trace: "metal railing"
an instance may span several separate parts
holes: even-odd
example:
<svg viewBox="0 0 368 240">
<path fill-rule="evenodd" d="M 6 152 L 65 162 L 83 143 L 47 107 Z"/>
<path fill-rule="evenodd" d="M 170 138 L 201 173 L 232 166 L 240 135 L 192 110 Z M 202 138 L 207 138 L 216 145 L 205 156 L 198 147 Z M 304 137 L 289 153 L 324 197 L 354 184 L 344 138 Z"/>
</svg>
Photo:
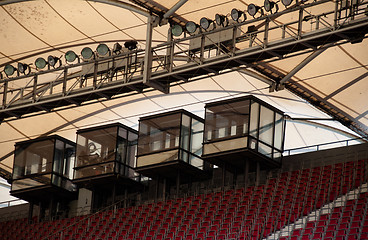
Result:
<svg viewBox="0 0 368 240">
<path fill-rule="evenodd" d="M 365 143 L 367 143 L 368 139 L 364 138 L 352 138 L 354 139 L 350 139 L 344 140 L 331 142 L 302 147 L 284 150 L 283 155 L 284 156 L 288 156 L 292 155 L 305 153 L 322 150 L 340 147 L 349 146 Z"/>
</svg>

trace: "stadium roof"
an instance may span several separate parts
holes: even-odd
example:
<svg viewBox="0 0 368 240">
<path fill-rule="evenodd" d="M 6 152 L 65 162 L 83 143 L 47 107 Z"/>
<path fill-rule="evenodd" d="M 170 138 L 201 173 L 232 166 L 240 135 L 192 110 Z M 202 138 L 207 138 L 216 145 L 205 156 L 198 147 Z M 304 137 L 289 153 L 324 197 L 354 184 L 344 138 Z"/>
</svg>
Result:
<svg viewBox="0 0 368 240">
<path fill-rule="evenodd" d="M 266 68 L 270 71 L 263 72 L 254 65 L 220 74 L 210 75 L 171 87 L 169 95 L 156 91 L 147 91 L 106 101 L 99 101 L 77 107 L 16 119 L 4 119 L 0 126 L 0 168 L 9 172 L 12 168 L 14 143 L 20 141 L 50 134 L 58 134 L 74 141 L 77 128 L 114 122 L 118 121 L 136 129 L 139 117 L 171 109 L 184 108 L 202 117 L 204 116 L 203 106 L 207 102 L 243 95 L 252 94 L 275 106 L 291 117 L 287 125 L 285 148 L 292 148 L 368 135 L 368 107 L 367 103 L 368 81 L 368 42 L 364 33 L 359 40 L 344 44 L 338 42 L 326 49 L 303 52 L 292 57 L 275 59 L 264 63 L 262 69 Z M 166 13 L 175 6 L 181 5 L 174 13 L 168 16 L 168 22 L 184 26 L 187 21 L 198 22 L 203 16 L 214 20 L 216 12 L 227 16 L 234 7 L 245 11 L 250 3 L 264 5 L 262 0 L 231 0 L 227 1 L 213 0 L 190 0 L 186 1 L 168 0 L 132 0 L 128 1 L 112 0 L 35 0 L 31 1 L 13 0 L 0 0 L 0 71 L 8 64 L 33 63 L 37 57 L 62 56 L 69 50 L 80 52 L 82 48 L 88 46 L 94 49 L 100 43 L 106 43 L 111 49 L 115 42 L 123 43 L 130 40 L 137 40 L 139 49 L 145 49 L 147 17 L 150 13 L 161 19 L 160 26 L 153 28 L 153 46 L 166 42 L 170 26 L 163 19 Z M 270 92 L 271 82 L 297 69 L 286 82 L 284 90 Z M 327 5 L 314 7 L 316 12 L 333 11 L 335 7 L 335 1 L 326 1 Z M 274 24 L 282 25 L 292 20 L 296 16 L 291 14 L 273 20 Z M 316 22 L 312 20 L 306 24 L 312 28 Z M 13 83 L 8 89 L 21 87 Z M 285 8 L 279 3 L 280 11 Z M 0 82 L 0 92 L 4 89 Z"/>
</svg>

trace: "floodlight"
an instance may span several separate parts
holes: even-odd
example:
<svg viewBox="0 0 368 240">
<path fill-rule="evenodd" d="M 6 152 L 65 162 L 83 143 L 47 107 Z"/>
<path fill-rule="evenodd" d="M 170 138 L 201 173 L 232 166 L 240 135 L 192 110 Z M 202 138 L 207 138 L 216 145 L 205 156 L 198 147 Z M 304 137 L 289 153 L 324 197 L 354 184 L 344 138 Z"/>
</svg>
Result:
<svg viewBox="0 0 368 240">
<path fill-rule="evenodd" d="M 65 57 L 65 59 L 67 63 L 71 63 L 75 61 L 78 57 L 76 53 L 75 52 L 70 50 L 71 51 L 66 52 Z"/>
<path fill-rule="evenodd" d="M 263 15 L 263 10 L 261 9 L 262 8 L 254 4 L 250 4 L 248 5 L 248 9 L 247 11 L 250 16 L 254 17 L 258 11 L 261 11 L 261 15 Z"/>
<path fill-rule="evenodd" d="M 107 45 L 102 43 L 103 44 L 99 44 L 96 49 L 97 52 L 100 57 L 106 56 L 106 55 L 110 53 L 110 50 Z"/>
<path fill-rule="evenodd" d="M 282 4 L 286 7 L 290 5 L 291 4 L 293 0 L 281 0 Z"/>
<path fill-rule="evenodd" d="M 245 13 L 244 12 L 234 8 L 234 9 L 231 10 L 231 16 L 232 20 L 237 21 L 235 22 L 239 22 L 239 20 L 243 15 L 244 17 L 244 22 L 247 18 L 247 17 Z"/>
<path fill-rule="evenodd" d="M 197 30 L 198 26 L 197 24 L 192 21 L 190 21 L 186 23 L 186 29 L 188 32 L 192 34 Z"/>
<path fill-rule="evenodd" d="M 113 53 L 117 54 L 118 52 L 119 54 L 122 49 L 122 47 L 119 43 L 115 43 L 113 46 Z"/>
<path fill-rule="evenodd" d="M 131 41 L 127 41 L 124 43 L 124 47 L 128 49 L 129 50 L 133 50 L 137 48 L 137 46 L 138 42 L 134 40 L 129 40 Z"/>
<path fill-rule="evenodd" d="M 205 30 L 207 30 L 210 26 L 212 22 L 213 24 L 213 20 L 211 20 L 205 17 L 202 17 L 200 20 L 200 26 Z"/>
<path fill-rule="evenodd" d="M 46 60 L 44 58 L 40 57 L 41 58 L 37 58 L 35 62 L 35 65 L 37 69 L 41 69 L 45 68 L 45 67 L 47 64 Z"/>
<path fill-rule="evenodd" d="M 182 26 L 178 24 L 173 24 L 175 25 L 171 26 L 171 32 L 173 36 L 179 37 L 183 32 L 183 28 Z"/>
<path fill-rule="evenodd" d="M 226 26 L 229 24 L 229 20 L 228 20 L 227 16 L 220 14 L 216 14 L 215 17 L 215 21 L 217 25 L 225 27 Z"/>
<path fill-rule="evenodd" d="M 276 9 L 275 13 L 278 12 L 279 7 L 278 6 L 276 3 L 270 0 L 265 0 L 264 3 L 264 5 L 265 11 L 273 13 L 272 10 L 273 8 L 277 8 Z"/>
<path fill-rule="evenodd" d="M 82 49 L 81 54 L 84 60 L 88 60 L 92 58 L 94 55 L 94 53 L 91 48 L 87 47 L 86 47 Z"/>
<path fill-rule="evenodd" d="M 29 65 L 22 63 L 18 63 L 18 72 L 23 74 L 28 75 L 30 73 L 30 69 Z"/>
<path fill-rule="evenodd" d="M 59 67 L 61 66 L 61 62 L 60 58 L 50 55 L 49 57 L 48 55 L 48 62 L 49 66 L 53 67 L 54 69 L 56 65 L 59 61 Z"/>
<path fill-rule="evenodd" d="M 4 67 L 4 71 L 7 76 L 7 77 L 12 76 L 17 69 L 11 65 L 9 64 Z"/>
</svg>

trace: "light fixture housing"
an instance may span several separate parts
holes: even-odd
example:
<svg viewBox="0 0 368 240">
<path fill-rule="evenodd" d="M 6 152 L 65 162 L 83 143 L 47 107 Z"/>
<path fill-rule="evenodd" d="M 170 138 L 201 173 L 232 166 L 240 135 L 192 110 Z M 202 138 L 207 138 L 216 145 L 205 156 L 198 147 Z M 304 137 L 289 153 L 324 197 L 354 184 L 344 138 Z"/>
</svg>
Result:
<svg viewBox="0 0 368 240">
<path fill-rule="evenodd" d="M 30 69 L 29 65 L 22 63 L 18 63 L 18 72 L 23 74 L 28 75 L 30 73 Z"/>
<path fill-rule="evenodd" d="M 265 0 L 264 3 L 264 8 L 266 12 L 277 13 L 279 9 L 279 8 L 276 2 L 274 2 L 270 0 Z M 276 10 L 274 12 L 272 11 L 275 7 Z"/>
<path fill-rule="evenodd" d="M 66 51 L 65 58 L 65 59 L 67 63 L 71 63 L 75 61 L 76 59 L 80 60 L 79 59 L 77 55 L 74 51 L 70 50 L 67 53 Z"/>
<path fill-rule="evenodd" d="M 210 26 L 213 22 L 214 21 L 205 17 L 202 17 L 200 20 L 200 25 L 204 30 L 208 30 Z"/>
<path fill-rule="evenodd" d="M 235 8 L 233 9 L 232 9 L 230 14 L 232 19 L 233 20 L 237 22 L 239 22 L 241 17 L 243 16 L 244 19 L 243 20 L 244 22 L 247 18 L 246 14 L 242 11 Z"/>
<path fill-rule="evenodd" d="M 107 55 L 110 55 L 111 52 L 107 45 L 103 43 L 102 43 L 98 45 L 96 49 L 97 52 L 99 57 L 103 57 Z"/>
<path fill-rule="evenodd" d="M 121 52 L 122 48 L 122 47 L 117 41 L 113 46 L 113 50 L 112 50 L 114 54 L 119 54 Z"/>
<path fill-rule="evenodd" d="M 18 70 L 13 66 L 9 64 L 4 67 L 4 72 L 8 78 L 9 77 L 12 76 L 15 72 L 16 71 Z"/>
<path fill-rule="evenodd" d="M 188 23 L 187 21 L 185 28 L 186 26 L 186 31 L 191 34 L 195 33 L 199 26 L 195 22 L 191 21 L 189 21 Z"/>
<path fill-rule="evenodd" d="M 215 20 L 216 24 L 220 26 L 225 27 L 229 24 L 229 20 L 228 20 L 227 16 L 220 14 L 216 14 L 215 16 Z"/>
<path fill-rule="evenodd" d="M 263 9 L 260 7 L 252 3 L 253 4 L 249 4 L 248 6 L 248 10 L 247 11 L 250 16 L 254 17 L 258 11 L 261 11 L 261 15 L 263 15 Z"/>
<path fill-rule="evenodd" d="M 281 0 L 282 4 L 286 7 L 290 5 L 291 4 L 293 0 Z"/>
<path fill-rule="evenodd" d="M 88 60 L 94 57 L 94 53 L 92 49 L 90 47 L 86 47 L 82 49 L 81 54 L 81 55 L 84 60 Z"/>
<path fill-rule="evenodd" d="M 40 57 L 41 58 L 37 58 L 35 61 L 35 65 L 37 69 L 42 69 L 46 67 L 47 63 L 47 62 L 44 58 Z"/>
<path fill-rule="evenodd" d="M 48 55 L 48 59 L 47 61 L 49 66 L 54 67 L 52 68 L 56 68 L 57 63 L 59 63 L 59 64 L 58 68 L 59 67 L 61 66 L 61 62 L 60 58 L 59 58 L 55 56 L 50 55 L 49 57 Z"/>
<path fill-rule="evenodd" d="M 178 24 L 175 24 L 171 26 L 171 32 L 173 36 L 178 37 L 183 33 L 183 28 L 182 26 Z"/>
<path fill-rule="evenodd" d="M 138 42 L 134 40 L 129 40 L 131 41 L 127 41 L 124 43 L 124 47 L 128 49 L 129 50 L 133 50 L 137 48 L 137 46 Z"/>
</svg>

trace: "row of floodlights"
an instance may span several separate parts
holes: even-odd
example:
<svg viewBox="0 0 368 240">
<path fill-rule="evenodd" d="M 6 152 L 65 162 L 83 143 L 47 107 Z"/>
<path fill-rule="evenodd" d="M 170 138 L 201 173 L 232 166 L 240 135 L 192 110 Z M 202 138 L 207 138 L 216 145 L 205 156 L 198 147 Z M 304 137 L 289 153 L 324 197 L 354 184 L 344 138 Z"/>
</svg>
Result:
<svg viewBox="0 0 368 240">
<path fill-rule="evenodd" d="M 83 48 L 80 55 L 84 61 L 86 61 L 97 58 L 96 56 L 100 57 L 104 57 L 109 56 L 112 54 L 118 54 L 122 52 L 122 47 L 119 43 L 115 43 L 112 50 L 106 45 L 106 44 L 102 43 L 97 46 L 95 53 L 90 47 Z M 62 57 L 58 57 L 50 55 L 47 59 L 40 57 L 35 60 L 35 65 L 38 70 L 44 69 L 48 65 L 48 69 L 53 68 L 57 68 L 62 65 L 61 58 Z M 13 75 L 17 72 L 18 77 L 21 74 L 26 75 L 30 74 L 31 70 L 30 65 L 23 63 L 18 63 L 17 68 L 10 64 L 9 64 L 4 67 L 4 72 L 7 77 L 9 77 Z M 78 64 L 80 61 L 80 57 L 75 52 L 70 50 L 65 53 L 65 61 L 70 64 L 78 60 Z M 128 41 L 124 43 L 124 47 L 129 50 L 133 50 L 137 48 L 137 41 L 131 40 L 133 41 Z M 0 77 L 2 77 L 1 74 L 0 72 Z"/>
<path fill-rule="evenodd" d="M 215 21 L 212 20 L 205 17 L 201 18 L 199 25 L 192 21 L 187 22 L 184 29 L 181 25 L 177 24 L 171 26 L 171 31 L 172 35 L 178 37 L 185 31 L 191 34 L 195 33 L 200 26 L 203 30 L 208 30 L 212 23 L 215 28 L 215 23 L 219 26 L 225 27 L 229 24 L 229 20 L 227 15 L 217 14 L 215 16 Z M 270 0 L 265 0 L 263 7 L 258 6 L 252 3 L 248 5 L 247 13 L 254 18 L 259 11 L 261 17 L 264 15 L 263 9 L 267 12 L 276 13 L 279 9 L 277 4 L 279 1 L 275 2 Z M 230 16 L 232 20 L 236 22 L 241 22 L 246 20 L 247 18 L 246 12 L 235 8 L 231 10 Z M 293 0 L 281 0 L 282 4 L 286 7 L 290 5 Z"/>
</svg>

